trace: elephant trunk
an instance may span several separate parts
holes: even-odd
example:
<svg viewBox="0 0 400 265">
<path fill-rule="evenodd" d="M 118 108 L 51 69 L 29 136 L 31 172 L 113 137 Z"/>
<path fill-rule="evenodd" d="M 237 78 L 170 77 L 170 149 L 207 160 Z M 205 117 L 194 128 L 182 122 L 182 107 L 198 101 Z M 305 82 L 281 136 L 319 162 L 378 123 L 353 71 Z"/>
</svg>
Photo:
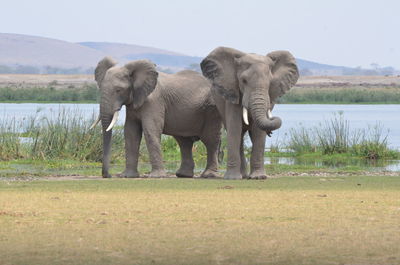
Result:
<svg viewBox="0 0 400 265">
<path fill-rule="evenodd" d="M 103 127 L 103 152 L 102 171 L 102 175 L 104 178 L 108 178 L 111 177 L 109 173 L 110 162 L 111 152 L 111 145 L 112 131 L 108 131 L 107 133 Z"/>
<path fill-rule="evenodd" d="M 104 178 L 108 178 L 112 176 L 109 173 L 110 162 L 111 152 L 111 148 L 112 130 L 108 130 L 106 129 L 110 126 L 113 115 L 112 112 L 112 106 L 109 101 L 109 97 L 108 97 L 107 93 L 103 93 L 102 98 L 101 96 L 100 111 L 100 115 L 102 127 L 103 141 L 103 148 L 102 171 L 102 175 Z"/>
<path fill-rule="evenodd" d="M 259 128 L 265 131 L 270 132 L 280 128 L 282 123 L 281 119 L 278 117 L 272 117 L 268 114 L 271 110 L 271 105 L 269 96 L 268 91 L 262 88 L 257 88 L 252 94 L 252 98 L 250 102 L 250 109 L 252 117 L 255 122 Z"/>
</svg>

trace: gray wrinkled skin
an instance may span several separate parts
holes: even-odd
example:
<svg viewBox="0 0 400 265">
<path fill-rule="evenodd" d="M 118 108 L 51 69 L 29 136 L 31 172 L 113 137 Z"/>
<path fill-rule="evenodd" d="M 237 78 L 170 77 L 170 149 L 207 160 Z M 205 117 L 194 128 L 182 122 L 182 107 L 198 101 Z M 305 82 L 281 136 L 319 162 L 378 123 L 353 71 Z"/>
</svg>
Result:
<svg viewBox="0 0 400 265">
<path fill-rule="evenodd" d="M 184 71 L 174 74 L 157 73 L 154 63 L 147 60 L 132 61 L 121 67 L 117 67 L 115 62 L 107 56 L 98 65 L 95 71 L 95 78 L 101 91 L 100 116 L 103 129 L 103 164 L 102 173 L 103 177 L 112 177 L 109 173 L 112 130 L 106 131 L 115 112 L 121 109 L 122 105 L 126 105 L 126 119 L 124 128 L 126 161 L 126 167 L 121 176 L 126 177 L 139 177 L 138 168 L 139 147 L 143 134 L 149 152 L 152 168 L 149 177 L 162 177 L 166 176 L 163 164 L 161 148 L 161 134 L 172 135 L 177 141 L 180 147 L 182 159 L 180 169 L 175 173 L 179 177 L 193 177 L 194 162 L 192 155 L 192 149 L 194 141 L 201 139 L 207 149 L 207 166 L 200 177 L 216 177 L 218 164 L 217 159 L 218 146 L 220 141 L 220 131 L 222 123 L 211 94 L 209 81 L 201 75 L 193 71 Z"/>
<path fill-rule="evenodd" d="M 299 75 L 295 59 L 288 51 L 277 51 L 269 53 L 265 56 L 246 53 L 231 48 L 219 47 L 212 51 L 201 63 L 201 68 L 204 76 L 212 82 L 212 94 L 227 131 L 228 156 L 227 169 L 224 178 L 229 179 L 241 179 L 245 177 L 257 179 L 267 178 L 264 167 L 264 152 L 266 136 L 271 134 L 275 130 L 280 128 L 282 122 L 279 117 L 268 117 L 267 112 L 272 110 L 278 98 L 288 91 L 297 82 Z M 247 175 L 246 161 L 243 150 L 243 135 L 248 131 L 253 145 L 250 160 L 250 174 Z M 242 116 L 243 108 L 247 108 L 249 125 L 244 124 Z"/>
</svg>

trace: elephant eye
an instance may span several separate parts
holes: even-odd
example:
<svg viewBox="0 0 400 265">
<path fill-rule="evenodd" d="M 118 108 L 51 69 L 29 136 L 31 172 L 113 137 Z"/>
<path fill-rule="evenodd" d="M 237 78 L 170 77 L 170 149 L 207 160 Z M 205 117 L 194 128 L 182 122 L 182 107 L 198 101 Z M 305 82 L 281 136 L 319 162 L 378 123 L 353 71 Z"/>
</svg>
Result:
<svg viewBox="0 0 400 265">
<path fill-rule="evenodd" d="M 244 78 L 242 78 L 242 82 L 243 84 L 247 84 L 247 80 Z"/>
</svg>

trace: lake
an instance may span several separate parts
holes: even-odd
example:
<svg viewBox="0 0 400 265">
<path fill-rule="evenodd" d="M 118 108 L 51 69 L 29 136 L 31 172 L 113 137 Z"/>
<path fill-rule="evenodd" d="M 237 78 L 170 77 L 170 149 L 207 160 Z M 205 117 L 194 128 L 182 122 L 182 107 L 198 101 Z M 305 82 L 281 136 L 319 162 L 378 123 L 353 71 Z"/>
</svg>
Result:
<svg viewBox="0 0 400 265">
<path fill-rule="evenodd" d="M 284 142 L 287 135 L 291 128 L 298 128 L 301 126 L 308 128 L 322 124 L 333 117 L 340 112 L 343 113 L 345 119 L 350 121 L 350 129 L 365 129 L 378 123 L 384 128 L 384 132 L 388 134 L 388 141 L 391 148 L 400 149 L 400 105 L 336 105 L 326 104 L 322 105 L 316 104 L 279 104 L 274 107 L 273 115 L 281 117 L 283 121 L 283 125 L 279 130 L 275 131 L 272 137 L 267 139 L 267 147 L 272 143 Z M 44 116 L 56 118 L 60 110 L 63 109 L 74 113 L 81 112 L 82 116 L 88 118 L 98 114 L 99 108 L 99 104 L 48 104 L 26 103 L 14 104 L 16 103 L 0 103 L 0 117 L 7 120 L 15 118 L 18 122 L 35 115 L 42 117 Z M 119 124 L 123 125 L 125 118 L 125 111 L 123 110 L 120 115 Z"/>
</svg>

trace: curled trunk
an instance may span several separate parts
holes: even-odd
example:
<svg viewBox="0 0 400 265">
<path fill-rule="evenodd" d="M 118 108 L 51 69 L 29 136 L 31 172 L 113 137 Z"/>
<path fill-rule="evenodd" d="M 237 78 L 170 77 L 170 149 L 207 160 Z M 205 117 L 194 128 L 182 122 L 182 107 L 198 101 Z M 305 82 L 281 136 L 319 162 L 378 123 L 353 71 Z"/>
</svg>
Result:
<svg viewBox="0 0 400 265">
<path fill-rule="evenodd" d="M 252 98 L 250 104 L 251 108 L 250 109 L 252 117 L 255 122 L 259 128 L 265 131 L 270 132 L 280 128 L 282 123 L 280 117 L 274 117 L 268 118 L 267 115 L 268 110 L 271 110 L 270 99 L 267 91 L 263 89 L 258 89 L 252 94 Z"/>
</svg>

